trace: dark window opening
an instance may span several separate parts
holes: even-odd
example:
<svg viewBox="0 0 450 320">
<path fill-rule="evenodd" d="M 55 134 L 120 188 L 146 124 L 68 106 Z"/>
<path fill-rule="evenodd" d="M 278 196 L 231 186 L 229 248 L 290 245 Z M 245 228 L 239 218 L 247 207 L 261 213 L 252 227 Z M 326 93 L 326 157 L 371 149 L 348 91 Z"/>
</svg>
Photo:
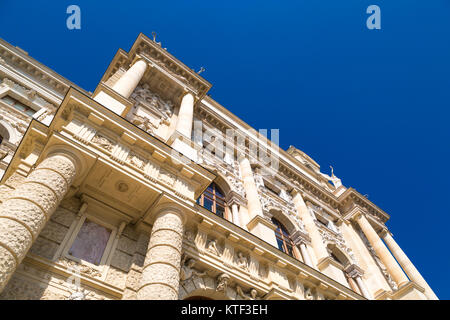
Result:
<svg viewBox="0 0 450 320">
<path fill-rule="evenodd" d="M 223 218 L 224 218 L 226 205 L 224 193 L 221 190 L 215 183 L 212 183 L 198 199 L 197 203 L 208 210 Z"/>
<path fill-rule="evenodd" d="M 275 231 L 276 239 L 278 244 L 278 248 L 285 253 L 293 257 L 295 257 L 293 248 L 294 246 L 293 242 L 290 237 L 289 233 L 285 227 L 279 221 L 272 217 L 272 221 L 276 226 L 277 227 Z"/>
<path fill-rule="evenodd" d="M 30 116 L 33 116 L 36 112 L 37 111 L 33 109 L 24 104 L 19 101 L 15 99 L 10 96 L 7 95 L 3 97 L 0 100 L 7 104 L 19 111 L 20 111 Z"/>
</svg>

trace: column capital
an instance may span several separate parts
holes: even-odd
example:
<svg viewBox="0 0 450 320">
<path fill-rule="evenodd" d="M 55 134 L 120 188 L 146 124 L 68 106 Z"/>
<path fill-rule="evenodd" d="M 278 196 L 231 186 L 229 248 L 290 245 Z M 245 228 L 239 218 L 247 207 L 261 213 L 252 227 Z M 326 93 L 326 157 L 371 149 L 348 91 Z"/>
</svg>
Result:
<svg viewBox="0 0 450 320">
<path fill-rule="evenodd" d="M 294 187 L 291 191 L 290 193 L 292 197 L 296 197 L 294 196 L 299 195 L 302 197 L 303 200 L 304 196 L 304 191 L 301 190 L 301 189 Z"/>
<path fill-rule="evenodd" d="M 364 273 L 364 272 L 358 265 L 354 264 L 351 264 L 346 267 L 345 266 L 344 272 L 351 278 L 362 277 Z"/>
<path fill-rule="evenodd" d="M 236 192 L 232 190 L 227 194 L 225 201 L 226 200 L 228 206 L 232 206 L 234 204 L 239 205 L 237 206 L 246 205 L 247 201 L 239 194 Z"/>
<path fill-rule="evenodd" d="M 184 213 L 182 208 L 178 205 L 174 203 L 166 203 L 160 205 L 155 208 L 154 213 L 154 219 L 156 219 L 160 216 L 164 214 L 169 213 L 175 214 L 179 216 L 184 226 L 187 220 L 186 214 Z"/>
<path fill-rule="evenodd" d="M 392 233 L 386 228 L 385 228 L 381 230 L 379 234 L 381 238 L 385 238 L 387 236 L 391 236 L 392 238 Z"/>
<path fill-rule="evenodd" d="M 296 230 L 295 232 L 291 234 L 291 238 L 295 245 L 305 244 L 309 244 L 311 243 L 311 239 L 309 235 L 304 232 L 300 231 L 301 230 Z"/>
<path fill-rule="evenodd" d="M 146 63 L 147 65 L 147 67 L 153 67 L 153 63 L 152 65 L 151 61 L 144 57 L 139 54 L 136 54 L 129 66 L 130 67 L 132 66 L 139 61 L 142 61 Z"/>
</svg>

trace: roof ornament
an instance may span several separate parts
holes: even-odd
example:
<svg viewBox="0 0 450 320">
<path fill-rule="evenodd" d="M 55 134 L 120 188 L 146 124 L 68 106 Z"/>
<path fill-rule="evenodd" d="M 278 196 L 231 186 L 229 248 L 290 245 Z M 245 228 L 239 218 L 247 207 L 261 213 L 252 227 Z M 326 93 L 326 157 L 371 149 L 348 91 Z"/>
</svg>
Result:
<svg viewBox="0 0 450 320">
<path fill-rule="evenodd" d="M 198 74 L 202 74 L 201 73 L 207 70 L 202 66 L 201 68 L 200 66 L 200 70 L 196 73 Z"/>
<path fill-rule="evenodd" d="M 332 166 L 330 164 L 331 172 L 331 176 L 330 176 L 319 171 L 319 174 L 328 181 L 331 181 L 336 189 L 343 185 L 342 184 L 341 179 L 340 179 L 334 175 L 334 170 Z"/>
<path fill-rule="evenodd" d="M 154 31 L 152 31 L 153 41 L 158 45 L 161 47 L 162 47 L 162 46 L 161 42 L 156 42 L 156 37 L 157 33 Z M 167 48 L 163 48 L 163 49 L 167 51 Z"/>
</svg>

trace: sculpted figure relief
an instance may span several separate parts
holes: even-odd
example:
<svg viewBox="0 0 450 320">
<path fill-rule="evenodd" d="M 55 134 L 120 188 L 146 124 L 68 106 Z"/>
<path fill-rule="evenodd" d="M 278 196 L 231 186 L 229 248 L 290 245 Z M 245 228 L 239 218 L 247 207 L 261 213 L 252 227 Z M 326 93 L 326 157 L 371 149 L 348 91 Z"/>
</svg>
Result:
<svg viewBox="0 0 450 320">
<path fill-rule="evenodd" d="M 100 135 L 96 135 L 92 140 L 92 143 L 98 145 L 103 148 L 109 151 L 112 151 L 113 145 L 111 141 L 110 141 L 106 138 Z"/>
<path fill-rule="evenodd" d="M 308 300 L 314 300 L 314 295 L 311 289 L 309 288 L 308 287 L 305 291 L 305 299 Z"/>
<path fill-rule="evenodd" d="M 192 242 L 194 241 L 195 236 L 193 232 L 189 230 L 186 230 L 185 235 L 187 241 Z"/>
<path fill-rule="evenodd" d="M 184 256 L 181 263 L 180 276 L 180 281 L 186 281 L 190 279 L 195 276 L 201 277 L 202 276 L 206 275 L 206 272 L 200 272 L 194 269 L 193 266 L 195 265 L 196 261 L 196 260 L 191 258 L 186 262 L 187 258 L 188 257 Z"/>
<path fill-rule="evenodd" d="M 248 270 L 248 261 L 246 257 L 244 256 L 242 252 L 239 252 L 238 254 L 238 258 L 237 263 L 238 267 L 239 267 L 245 270 Z"/>
<path fill-rule="evenodd" d="M 240 296 L 245 300 L 254 300 L 258 299 L 257 295 L 257 291 L 255 289 L 251 289 L 250 292 L 250 294 L 245 294 L 242 289 L 239 285 L 236 285 L 236 290 L 239 295 Z"/>
<path fill-rule="evenodd" d="M 71 293 L 71 295 L 66 299 L 69 300 L 86 300 L 86 295 L 85 290 L 82 289 L 76 286 L 75 285 Z"/>
<path fill-rule="evenodd" d="M 219 249 L 218 251 L 216 240 L 212 239 L 214 240 L 210 240 L 207 246 L 207 250 L 212 253 L 214 253 L 214 254 L 219 256 L 221 255 Z"/>
<path fill-rule="evenodd" d="M 216 289 L 216 291 L 221 292 L 225 292 L 228 286 L 229 280 L 230 280 L 230 276 L 229 275 L 224 273 L 224 274 L 219 275 L 218 280 L 217 278 L 218 283 Z"/>
</svg>

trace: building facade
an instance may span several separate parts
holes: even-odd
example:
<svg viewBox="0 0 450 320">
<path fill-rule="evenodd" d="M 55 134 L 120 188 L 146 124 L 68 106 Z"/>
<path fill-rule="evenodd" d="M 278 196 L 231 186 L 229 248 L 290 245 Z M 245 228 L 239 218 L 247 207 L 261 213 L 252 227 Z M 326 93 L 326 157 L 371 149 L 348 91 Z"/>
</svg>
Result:
<svg viewBox="0 0 450 320">
<path fill-rule="evenodd" d="M 170 54 L 157 42 L 141 34 L 128 52 L 119 49 L 94 92 L 87 92 L 31 58 L 21 49 L 0 41 L 0 288 L 0 299 L 233 299 L 242 300 L 295 299 L 300 300 L 437 299 L 436 295 L 393 238 L 386 225 L 389 215 L 355 190 L 344 186 L 338 177 L 322 173 L 318 164 L 306 154 L 292 146 L 285 152 L 207 95 L 211 84 Z"/>
</svg>

